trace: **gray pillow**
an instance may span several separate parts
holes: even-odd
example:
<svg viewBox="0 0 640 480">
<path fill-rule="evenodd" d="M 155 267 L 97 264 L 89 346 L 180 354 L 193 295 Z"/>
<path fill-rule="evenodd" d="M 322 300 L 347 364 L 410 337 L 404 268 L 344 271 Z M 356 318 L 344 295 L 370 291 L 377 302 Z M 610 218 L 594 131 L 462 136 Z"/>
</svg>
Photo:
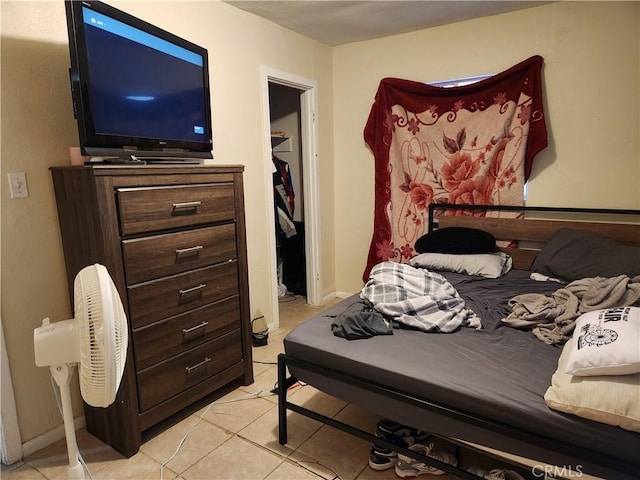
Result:
<svg viewBox="0 0 640 480">
<path fill-rule="evenodd" d="M 567 228 L 560 228 L 537 256 L 530 271 L 570 281 L 582 278 L 603 277 L 613 277 L 621 275 L 632 277 L 640 274 L 640 248 L 620 244 L 612 240 L 584 233 L 580 231 Z"/>
</svg>

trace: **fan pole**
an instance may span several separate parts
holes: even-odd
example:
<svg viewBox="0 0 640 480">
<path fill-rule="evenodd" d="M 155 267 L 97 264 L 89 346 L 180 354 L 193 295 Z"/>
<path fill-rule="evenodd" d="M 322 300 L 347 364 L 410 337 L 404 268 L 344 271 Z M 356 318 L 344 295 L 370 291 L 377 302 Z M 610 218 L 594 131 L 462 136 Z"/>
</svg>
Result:
<svg viewBox="0 0 640 480">
<path fill-rule="evenodd" d="M 69 386 L 74 367 L 74 364 L 62 364 L 60 365 L 51 365 L 50 368 L 52 375 L 60 389 L 62 409 L 69 461 L 69 466 L 67 478 L 70 480 L 84 480 L 84 475 L 83 468 L 79 460 L 79 455 L 75 432 L 73 417 L 72 406 Z"/>
</svg>

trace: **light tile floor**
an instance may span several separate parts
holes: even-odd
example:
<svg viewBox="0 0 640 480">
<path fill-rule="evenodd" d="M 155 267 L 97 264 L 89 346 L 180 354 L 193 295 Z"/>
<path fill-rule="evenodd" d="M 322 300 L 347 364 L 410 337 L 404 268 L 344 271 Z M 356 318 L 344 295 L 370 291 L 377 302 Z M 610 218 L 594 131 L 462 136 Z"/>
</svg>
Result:
<svg viewBox="0 0 640 480">
<path fill-rule="evenodd" d="M 327 307 L 311 307 L 300 296 L 284 298 L 280 305 L 280 328 L 269 333 L 268 345 L 253 349 L 255 383 L 235 390 L 190 416 L 143 444 L 138 453 L 130 458 L 125 458 L 84 430 L 77 431 L 78 446 L 94 480 L 158 479 L 201 480 L 234 479 L 249 480 L 304 479 L 379 480 L 396 479 L 393 469 L 381 472 L 370 469 L 367 462 L 370 444 L 362 440 L 292 412 L 288 412 L 289 438 L 286 446 L 278 444 L 277 397 L 269 393 L 277 381 L 276 357 L 283 349 L 282 339 L 296 325 Z M 2 480 L 48 480 L 66 479 L 68 462 L 65 441 L 61 440 L 16 464 L 2 467 Z M 292 401 L 345 421 L 355 426 L 373 432 L 379 417 L 314 389 L 307 385 L 293 390 L 290 395 Z M 432 478 L 446 479 L 451 477 L 439 476 Z M 423 475 L 425 480 L 433 476 Z"/>
</svg>

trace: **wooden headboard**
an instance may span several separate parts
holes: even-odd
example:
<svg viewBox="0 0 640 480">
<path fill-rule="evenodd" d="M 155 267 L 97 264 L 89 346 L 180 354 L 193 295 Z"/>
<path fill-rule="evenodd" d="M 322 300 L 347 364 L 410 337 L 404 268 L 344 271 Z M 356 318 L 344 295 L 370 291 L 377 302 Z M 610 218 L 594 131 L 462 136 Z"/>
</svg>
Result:
<svg viewBox="0 0 640 480">
<path fill-rule="evenodd" d="M 575 208 L 531 207 L 466 206 L 443 204 L 430 204 L 430 230 L 454 226 L 476 228 L 491 233 L 498 241 L 517 242 L 517 248 L 499 248 L 512 257 L 514 268 L 522 270 L 529 270 L 540 249 L 550 240 L 558 229 L 565 227 L 608 238 L 626 245 L 640 246 L 640 210 L 582 209 Z M 513 218 L 499 218 L 469 215 L 483 210 L 500 211 L 506 211 Z M 534 215 L 537 217 L 565 215 L 572 219 L 529 218 Z M 467 215 L 460 215 L 461 210 L 467 211 Z M 577 221 L 572 217 L 585 217 Z M 452 214 L 456 210 L 458 215 Z"/>
</svg>

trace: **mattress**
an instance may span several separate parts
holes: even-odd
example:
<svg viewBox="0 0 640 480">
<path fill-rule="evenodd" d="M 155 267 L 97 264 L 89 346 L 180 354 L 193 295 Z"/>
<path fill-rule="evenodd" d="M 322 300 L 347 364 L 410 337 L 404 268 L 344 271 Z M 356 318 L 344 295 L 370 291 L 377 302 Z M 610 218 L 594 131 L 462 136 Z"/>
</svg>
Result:
<svg viewBox="0 0 640 480">
<path fill-rule="evenodd" d="M 512 271 L 499 279 L 484 279 L 449 273 L 445 274 L 471 308 L 482 319 L 483 329 L 462 328 L 451 334 L 421 332 L 399 328 L 391 335 L 375 336 L 367 339 L 349 340 L 333 335 L 330 326 L 335 315 L 360 298 L 355 295 L 303 323 L 288 334 L 284 341 L 285 355 L 357 378 L 372 381 L 376 384 L 408 396 L 447 406 L 468 416 L 471 423 L 479 419 L 513 428 L 526 444 L 528 435 L 549 439 L 606 455 L 639 468 L 640 435 L 621 429 L 549 409 L 544 402 L 543 396 L 556 369 L 561 347 L 548 345 L 536 339 L 532 333 L 501 325 L 500 320 L 509 313 L 508 300 L 518 293 L 550 293 L 560 286 L 551 282 L 537 282 L 530 279 L 527 272 Z M 396 402 L 388 402 L 352 385 L 336 383 L 302 368 L 289 367 L 292 374 L 299 379 L 351 402 L 433 433 L 479 443 L 526 456 L 536 454 L 535 449 L 524 450 L 509 440 L 492 445 L 476 435 L 467 435 L 464 427 L 447 430 L 447 425 L 432 423 L 434 417 L 421 415 L 421 409 L 407 410 Z"/>
</svg>

